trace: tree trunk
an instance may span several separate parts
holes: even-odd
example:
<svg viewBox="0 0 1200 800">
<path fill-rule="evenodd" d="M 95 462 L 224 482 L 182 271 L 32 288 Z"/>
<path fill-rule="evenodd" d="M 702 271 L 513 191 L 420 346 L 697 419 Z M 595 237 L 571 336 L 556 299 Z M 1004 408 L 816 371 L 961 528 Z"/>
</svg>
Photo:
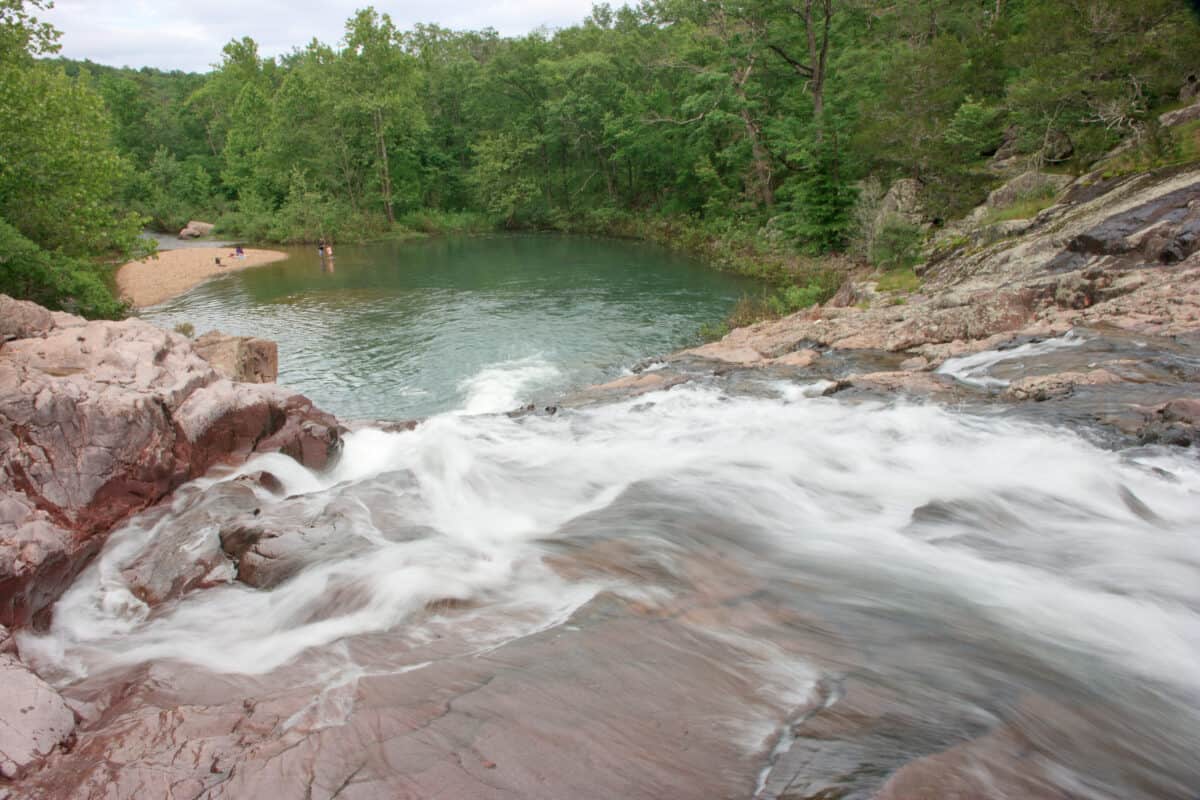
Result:
<svg viewBox="0 0 1200 800">
<path fill-rule="evenodd" d="M 743 121 L 747 137 L 751 143 L 753 178 L 753 193 L 764 207 L 770 208 L 774 203 L 770 154 L 762 141 L 761 129 L 750 112 L 745 87 L 754 66 L 753 56 L 744 68 L 735 69 L 734 78 L 734 89 L 741 103 L 740 115 Z"/>
<path fill-rule="evenodd" d="M 379 108 L 374 111 L 375 128 L 379 152 L 381 171 L 381 188 L 387 218 L 390 225 L 394 225 L 395 221 L 392 199 L 392 190 L 385 133 L 383 123 L 382 112 Z"/>
<path fill-rule="evenodd" d="M 832 14 L 832 0 L 822 0 L 823 28 L 819 44 L 814 30 L 812 10 L 814 0 L 807 0 L 805 8 L 805 22 L 811 70 L 810 90 L 813 98 L 813 112 L 817 127 L 816 135 L 818 143 L 822 140 L 824 132 L 823 128 L 824 90 Z"/>
</svg>

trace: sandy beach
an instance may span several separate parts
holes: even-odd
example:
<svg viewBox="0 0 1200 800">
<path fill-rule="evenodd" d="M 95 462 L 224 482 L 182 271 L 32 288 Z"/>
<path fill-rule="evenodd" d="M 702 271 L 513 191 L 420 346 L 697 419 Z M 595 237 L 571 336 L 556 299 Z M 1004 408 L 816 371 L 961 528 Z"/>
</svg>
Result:
<svg viewBox="0 0 1200 800">
<path fill-rule="evenodd" d="M 229 257 L 235 250 L 230 246 L 220 247 L 200 247 L 163 251 L 149 258 L 127 263 L 118 269 L 116 280 L 120 295 L 137 307 L 145 307 L 157 304 L 183 293 L 207 279 L 217 275 L 272 263 L 287 258 L 287 253 L 272 250 L 246 249 L 244 258 Z M 218 266 L 215 260 L 219 256 L 222 266 Z"/>
</svg>

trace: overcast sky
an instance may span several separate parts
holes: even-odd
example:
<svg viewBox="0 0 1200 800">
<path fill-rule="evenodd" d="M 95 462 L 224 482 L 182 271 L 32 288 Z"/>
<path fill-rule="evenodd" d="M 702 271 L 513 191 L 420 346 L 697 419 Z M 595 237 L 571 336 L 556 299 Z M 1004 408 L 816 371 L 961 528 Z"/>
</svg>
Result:
<svg viewBox="0 0 1200 800">
<path fill-rule="evenodd" d="M 324 2 L 285 2 L 278 0 L 86 0 L 55 0 L 55 8 L 39 16 L 63 32 L 61 55 L 110 65 L 206 71 L 220 59 L 221 47 L 231 39 L 248 35 L 258 41 L 262 55 L 277 56 L 305 44 L 314 37 L 332 45 L 341 39 L 345 21 L 358 8 L 371 5 L 390 16 L 402 30 L 418 22 L 433 22 L 452 29 L 477 29 L 491 26 L 504 35 L 523 34 L 541 26 L 560 27 L 579 22 L 590 12 L 593 0 L 392 0 L 328 0 Z"/>
</svg>

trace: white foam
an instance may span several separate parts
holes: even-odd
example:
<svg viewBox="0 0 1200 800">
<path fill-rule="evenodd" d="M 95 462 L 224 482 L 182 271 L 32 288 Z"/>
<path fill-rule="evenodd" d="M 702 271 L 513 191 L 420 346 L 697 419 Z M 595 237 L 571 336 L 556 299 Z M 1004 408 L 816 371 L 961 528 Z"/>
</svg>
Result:
<svg viewBox="0 0 1200 800">
<path fill-rule="evenodd" d="M 460 384 L 459 388 L 466 396 L 460 413 L 471 415 L 508 412 L 518 407 L 530 391 L 550 383 L 560 376 L 561 372 L 557 367 L 539 356 L 503 362 L 485 368 Z"/>
<path fill-rule="evenodd" d="M 990 369 L 1000 363 L 1032 358 L 1066 348 L 1079 347 L 1086 340 L 1072 330 L 1065 335 L 1036 342 L 1026 343 L 1011 349 L 982 351 L 970 355 L 947 359 L 935 372 L 948 375 L 963 383 L 981 388 L 1003 388 L 1011 384 L 1008 380 L 994 377 L 989 374 Z"/>
<path fill-rule="evenodd" d="M 957 413 L 937 407 L 811 398 L 803 387 L 780 398 L 731 397 L 704 386 L 688 385 L 612 404 L 546 417 L 441 415 L 404 434 L 364 431 L 349 435 L 341 465 L 324 475 L 259 458 L 244 470 L 272 466 L 302 498 L 263 497 L 264 504 L 342 502 L 350 509 L 330 535 L 366 539 L 370 550 L 320 561 L 276 588 L 261 591 L 235 584 L 198 591 L 151 614 L 129 591 L 119 570 L 173 519 L 120 531 L 56 607 L 50 632 L 41 638 L 22 634 L 21 651 L 47 670 L 76 676 L 117 664 L 176 658 L 224 672 L 265 672 L 311 649 L 366 633 L 390 631 L 419 643 L 443 629 L 482 649 L 562 623 L 602 588 L 653 603 L 671 596 L 669 584 L 571 581 L 546 566 L 547 544 L 600 534 L 666 564 L 712 543 L 703 536 L 769 541 L 772 557 L 743 564 L 750 571 L 797 563 L 860 602 L 895 603 L 891 594 L 871 595 L 873 585 L 903 587 L 905 612 L 937 616 L 965 605 L 1005 625 L 1015 643 L 1071 649 L 1150 680 L 1200 693 L 1200 539 L 1200 469 L 1194 460 L 1166 450 L 1135 458 L 1097 449 L 1074 435 L 990 416 Z M 914 511 L 940 502 L 980 509 L 976 520 L 914 527 Z M 449 598 L 469 604 L 462 613 L 429 617 L 425 604 Z M 330 612 L 327 600 L 341 592 L 361 593 L 363 602 Z M 430 532 L 419 538 L 395 538 L 395 519 Z M 313 724 L 338 717 L 337 697 L 318 709 Z M 648 497 L 656 513 L 648 515 L 627 497 Z M 994 549 L 1011 548 L 1017 555 L 997 558 Z M 793 671 L 797 692 L 808 683 Z M 1130 494 L 1152 513 L 1139 512 Z"/>
</svg>

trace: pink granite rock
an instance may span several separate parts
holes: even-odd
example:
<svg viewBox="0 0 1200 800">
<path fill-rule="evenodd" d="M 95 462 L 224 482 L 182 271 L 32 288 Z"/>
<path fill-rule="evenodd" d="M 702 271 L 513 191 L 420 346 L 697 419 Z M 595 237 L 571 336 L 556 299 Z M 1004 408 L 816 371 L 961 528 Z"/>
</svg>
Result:
<svg viewBox="0 0 1200 800">
<path fill-rule="evenodd" d="M 19 777 L 69 739 L 75 726 L 74 715 L 58 693 L 11 655 L 0 653 L 0 778 L 11 780 Z"/>
<path fill-rule="evenodd" d="M 21 304 L 24 331 L 39 329 L 38 337 L 12 340 L 0 348 L 0 624 L 27 624 L 53 601 L 99 548 L 104 534 L 122 519 L 157 502 L 187 480 L 199 476 L 218 463 L 238 463 L 254 452 L 282 451 L 313 468 L 324 468 L 340 446 L 340 425 L 305 398 L 275 386 L 231 383 L 196 353 L 189 339 L 135 319 L 118 322 L 86 322 L 40 315 Z M 0 297 L 7 308 L 15 301 Z"/>
</svg>

